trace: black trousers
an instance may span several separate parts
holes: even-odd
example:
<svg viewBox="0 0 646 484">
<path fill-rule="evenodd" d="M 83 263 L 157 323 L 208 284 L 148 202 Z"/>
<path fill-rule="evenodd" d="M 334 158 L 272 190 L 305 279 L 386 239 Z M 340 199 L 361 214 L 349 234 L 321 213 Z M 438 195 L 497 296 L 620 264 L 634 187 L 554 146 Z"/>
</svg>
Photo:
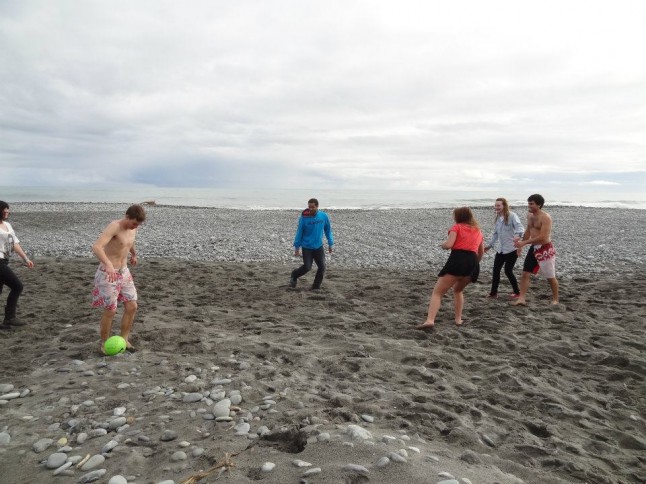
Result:
<svg viewBox="0 0 646 484">
<path fill-rule="evenodd" d="M 507 254 L 496 253 L 494 261 L 492 280 L 492 285 L 490 293 L 492 295 L 497 294 L 500 281 L 500 275 L 502 267 L 504 266 L 504 271 L 511 284 L 513 293 L 518 294 L 520 293 L 518 283 L 513 271 L 516 262 L 518 257 L 516 250 Z"/>
<path fill-rule="evenodd" d="M 323 246 L 317 249 L 310 249 L 302 248 L 303 265 L 293 271 L 291 276 L 293 279 L 297 279 L 311 270 L 313 261 L 318 266 L 313 285 L 314 289 L 320 287 L 325 273 L 325 254 Z"/>
<path fill-rule="evenodd" d="M 5 309 L 5 319 L 16 317 L 16 310 L 18 299 L 23 289 L 23 284 L 9 267 L 7 259 L 0 259 L 0 295 L 4 285 L 7 285 L 10 289 Z"/>
</svg>

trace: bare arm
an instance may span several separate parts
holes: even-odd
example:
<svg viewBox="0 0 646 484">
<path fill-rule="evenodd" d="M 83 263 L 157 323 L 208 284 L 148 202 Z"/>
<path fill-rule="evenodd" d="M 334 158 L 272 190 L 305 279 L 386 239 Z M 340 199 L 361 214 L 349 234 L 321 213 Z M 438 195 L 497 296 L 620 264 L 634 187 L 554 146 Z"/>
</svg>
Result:
<svg viewBox="0 0 646 484">
<path fill-rule="evenodd" d="M 15 243 L 13 247 L 14 251 L 20 256 L 28 267 L 31 268 L 35 265 L 34 264 L 28 257 L 20 245 L 21 244 Z"/>
<path fill-rule="evenodd" d="M 479 263 L 481 261 L 485 251 L 484 245 L 484 241 L 482 241 L 479 246 L 477 254 L 478 260 Z"/>
<path fill-rule="evenodd" d="M 95 242 L 92 247 L 93 252 L 102 264 L 108 276 L 109 282 L 115 282 L 117 275 L 112 263 L 105 252 L 105 247 L 117 233 L 118 229 L 118 222 L 111 222 Z"/>
<path fill-rule="evenodd" d="M 446 250 L 448 250 L 452 248 L 457 238 L 457 232 L 453 231 L 450 231 L 447 240 L 441 244 L 441 247 Z"/>
<path fill-rule="evenodd" d="M 530 213 L 527 218 L 527 226 L 525 229 L 521 239 L 519 240 L 515 240 L 514 243 L 515 247 L 517 247 L 517 255 L 521 256 L 523 246 L 526 245 L 523 241 L 525 241 L 529 239 L 530 235 L 530 231 L 531 219 L 532 215 Z"/>
<path fill-rule="evenodd" d="M 518 247 L 521 247 L 525 245 L 544 244 L 550 242 L 550 237 L 552 225 L 552 220 L 550 216 L 546 215 L 542 217 L 541 224 L 538 234 L 533 237 L 528 237 L 527 230 L 524 236 L 523 241 L 518 244 Z"/>
<path fill-rule="evenodd" d="M 135 244 L 134 241 L 129 251 L 130 253 L 130 262 L 133 266 L 137 264 L 137 257 L 135 248 Z"/>
</svg>

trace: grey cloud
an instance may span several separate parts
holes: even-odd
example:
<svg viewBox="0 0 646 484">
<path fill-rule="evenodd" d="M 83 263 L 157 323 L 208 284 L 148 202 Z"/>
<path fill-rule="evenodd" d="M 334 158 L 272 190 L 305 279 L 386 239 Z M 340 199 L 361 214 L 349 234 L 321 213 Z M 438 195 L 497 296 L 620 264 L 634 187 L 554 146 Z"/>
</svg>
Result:
<svg viewBox="0 0 646 484">
<path fill-rule="evenodd" d="M 646 154 L 644 106 L 646 69 L 633 58 L 646 38 L 637 20 L 646 7 L 624 2 L 594 12 L 585 3 L 545 3 L 529 12 L 515 2 L 473 3 L 469 9 L 412 2 L 329 2 L 323 5 L 281 0 L 277 3 L 192 1 L 190 6 L 166 1 L 54 2 L 27 0 L 0 4 L 0 116 L 0 164 L 7 182 L 42 181 L 116 181 L 126 172 L 138 183 L 214 186 L 257 184 L 345 187 L 488 186 L 529 175 L 535 181 L 544 173 L 565 173 L 562 179 L 573 184 L 578 181 L 567 173 L 631 172 L 643 165 Z M 579 22 L 576 36 L 572 31 L 573 20 Z"/>
</svg>

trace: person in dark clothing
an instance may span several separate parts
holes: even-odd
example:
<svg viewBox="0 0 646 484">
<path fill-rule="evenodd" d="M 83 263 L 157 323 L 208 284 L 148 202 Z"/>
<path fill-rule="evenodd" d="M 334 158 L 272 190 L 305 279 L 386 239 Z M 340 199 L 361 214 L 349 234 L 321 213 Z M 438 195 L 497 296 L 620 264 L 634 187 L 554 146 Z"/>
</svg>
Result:
<svg viewBox="0 0 646 484">
<path fill-rule="evenodd" d="M 0 329 L 8 329 L 12 326 L 23 326 L 25 323 L 16 317 L 17 304 L 19 297 L 23 290 L 23 284 L 9 266 L 9 258 L 14 251 L 22 259 L 27 267 L 33 268 L 34 264 L 28 257 L 20 245 L 19 241 L 12 227 L 7 221 L 10 211 L 9 206 L 5 201 L 0 201 L 0 294 L 4 285 L 7 285 L 10 289 L 5 308 L 5 314 L 3 323 L 0 327 Z"/>
</svg>

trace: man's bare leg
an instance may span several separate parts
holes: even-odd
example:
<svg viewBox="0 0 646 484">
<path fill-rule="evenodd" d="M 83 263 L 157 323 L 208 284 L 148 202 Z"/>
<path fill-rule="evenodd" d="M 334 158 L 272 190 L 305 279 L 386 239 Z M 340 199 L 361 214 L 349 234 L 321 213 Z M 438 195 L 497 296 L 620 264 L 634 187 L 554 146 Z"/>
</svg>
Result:
<svg viewBox="0 0 646 484">
<path fill-rule="evenodd" d="M 124 313 L 121 322 L 121 335 L 124 339 L 126 341 L 127 349 L 134 351 L 135 349 L 133 345 L 129 341 L 129 336 L 131 329 L 133 325 L 134 319 L 137 309 L 137 301 L 128 301 L 124 303 Z"/>
<path fill-rule="evenodd" d="M 428 329 L 433 327 L 435 318 L 441 305 L 441 299 L 455 283 L 457 279 L 455 276 L 450 275 L 446 275 L 440 277 L 436 282 L 430 299 L 427 318 L 425 322 L 420 325 L 416 326 L 416 329 Z"/>
<path fill-rule="evenodd" d="M 521 278 L 520 285 L 520 292 L 519 297 L 511 304 L 515 306 L 521 305 L 526 306 L 527 304 L 525 297 L 529 287 L 530 281 L 530 272 L 523 271 Z"/>
<path fill-rule="evenodd" d="M 105 309 L 102 315 L 100 323 L 100 337 L 101 341 L 100 346 L 100 352 L 105 355 L 104 344 L 106 340 L 110 337 L 112 325 L 116 310 Z"/>
<path fill-rule="evenodd" d="M 551 278 L 547 279 L 552 291 L 552 305 L 558 305 L 559 303 L 559 286 L 556 278 Z"/>
</svg>

